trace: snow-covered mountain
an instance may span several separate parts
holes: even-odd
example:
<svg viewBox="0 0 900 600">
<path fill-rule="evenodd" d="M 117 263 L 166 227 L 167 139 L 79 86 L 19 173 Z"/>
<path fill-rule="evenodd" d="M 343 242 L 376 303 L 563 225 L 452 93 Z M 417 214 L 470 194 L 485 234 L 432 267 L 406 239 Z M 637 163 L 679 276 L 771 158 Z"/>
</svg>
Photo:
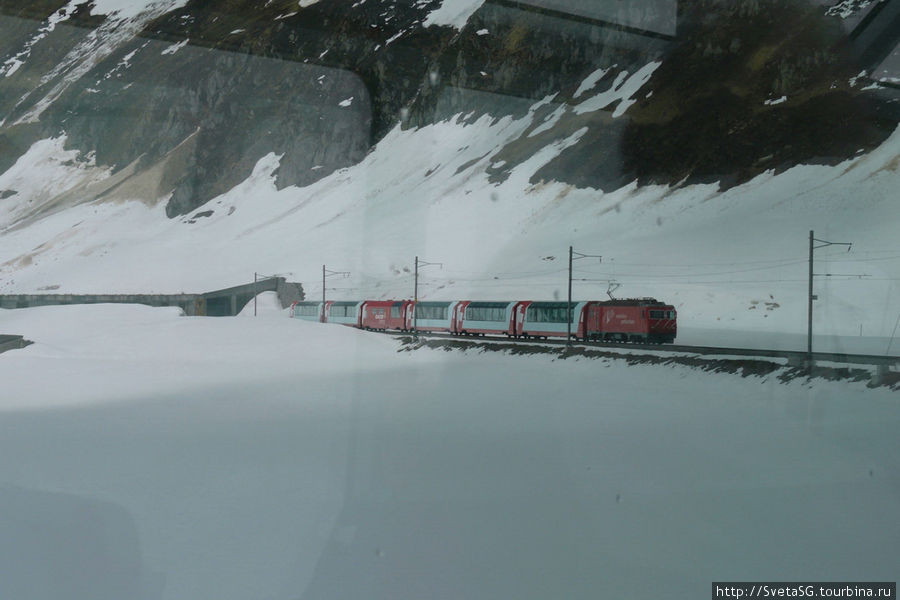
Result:
<svg viewBox="0 0 900 600">
<path fill-rule="evenodd" d="M 604 257 L 576 262 L 575 295 L 581 297 L 655 296 L 675 303 L 685 326 L 799 333 L 804 330 L 808 235 L 854 245 L 817 250 L 817 273 L 817 331 L 842 335 L 889 337 L 899 309 L 900 246 L 896 245 L 899 135 L 896 90 L 865 76 L 840 24 L 868 7 L 798 1 L 736 2 L 657 0 L 628 6 L 548 1 L 422 0 L 408 4 L 385 0 L 246 0 L 222 4 L 191 0 L 70 2 L 0 3 L 3 62 L 0 71 L 0 293 L 201 291 L 249 281 L 254 272 L 288 273 L 314 297 L 321 293 L 321 264 L 352 275 L 328 283 L 330 297 L 410 297 L 414 256 L 439 264 L 420 273 L 422 298 L 565 298 L 567 248 Z"/>
</svg>

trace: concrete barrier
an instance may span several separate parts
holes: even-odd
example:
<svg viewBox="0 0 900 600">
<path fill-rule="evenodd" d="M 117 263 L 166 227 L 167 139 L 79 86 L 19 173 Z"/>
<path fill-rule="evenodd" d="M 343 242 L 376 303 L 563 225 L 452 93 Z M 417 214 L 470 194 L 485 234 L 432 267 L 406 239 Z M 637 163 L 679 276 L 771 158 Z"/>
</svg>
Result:
<svg viewBox="0 0 900 600">
<path fill-rule="evenodd" d="M 19 335 L 0 335 L 0 354 L 9 350 L 20 349 L 32 344 L 30 340 L 25 340 L 23 336 Z"/>
<path fill-rule="evenodd" d="M 295 301 L 303 300 L 302 284 L 289 282 L 281 277 L 275 277 L 261 280 L 251 283 L 205 293 L 200 296 L 205 304 L 205 316 L 235 316 L 258 294 L 267 291 L 275 291 L 283 308 L 287 308 Z"/>
<path fill-rule="evenodd" d="M 177 294 L 173 295 L 161 294 L 22 294 L 18 295 L 0 295 L 0 308 L 12 309 L 56 305 L 91 304 L 109 303 L 124 304 L 142 304 L 152 306 L 178 306 L 188 315 L 203 315 L 202 309 L 198 310 L 197 300 L 202 296 L 197 294 Z"/>
<path fill-rule="evenodd" d="M 257 294 L 267 291 L 275 291 L 284 309 L 296 301 L 302 300 L 304 296 L 301 283 L 287 282 L 283 277 L 263 279 L 256 282 L 198 294 L 26 294 L 0 295 L 0 308 L 11 309 L 56 305 L 111 303 L 122 304 L 140 304 L 159 307 L 168 306 L 176 306 L 182 309 L 187 316 L 235 316 Z"/>
</svg>

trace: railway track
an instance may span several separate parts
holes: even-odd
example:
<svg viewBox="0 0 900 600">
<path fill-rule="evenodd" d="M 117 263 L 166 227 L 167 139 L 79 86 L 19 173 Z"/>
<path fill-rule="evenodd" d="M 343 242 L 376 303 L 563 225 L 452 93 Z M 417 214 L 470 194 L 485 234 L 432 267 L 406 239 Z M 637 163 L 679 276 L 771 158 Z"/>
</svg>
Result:
<svg viewBox="0 0 900 600">
<path fill-rule="evenodd" d="M 576 347 L 599 348 L 614 350 L 637 350 L 710 356 L 732 356 L 779 359 L 786 359 L 789 364 L 807 365 L 811 359 L 813 364 L 820 363 L 834 363 L 876 366 L 887 371 L 891 366 L 900 367 L 900 356 L 872 355 L 843 353 L 813 352 L 811 356 L 807 352 L 797 351 L 740 348 L 667 344 L 618 343 L 593 341 L 589 342 L 572 340 L 571 345 Z M 387 333 L 398 336 L 413 336 L 460 341 L 485 341 L 507 343 L 512 345 L 524 343 L 554 346 L 565 346 L 567 341 L 559 339 L 538 339 L 514 340 L 504 336 L 459 336 L 442 333 L 419 333 L 388 331 Z"/>
</svg>

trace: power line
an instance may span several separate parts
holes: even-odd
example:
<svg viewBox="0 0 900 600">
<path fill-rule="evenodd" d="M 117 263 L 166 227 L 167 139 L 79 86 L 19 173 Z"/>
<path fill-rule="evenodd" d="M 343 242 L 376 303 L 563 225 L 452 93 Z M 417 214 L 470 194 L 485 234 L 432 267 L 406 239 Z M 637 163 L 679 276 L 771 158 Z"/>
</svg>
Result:
<svg viewBox="0 0 900 600">
<path fill-rule="evenodd" d="M 672 281 L 660 282 L 651 280 L 627 279 L 623 283 L 634 284 L 644 284 L 665 285 L 669 286 L 676 285 L 697 285 L 720 284 L 737 284 L 744 283 L 748 284 L 763 283 L 795 283 L 806 282 L 806 279 L 751 279 L 737 280 L 733 279 L 723 280 L 711 280 L 693 281 L 689 280 L 681 281 Z M 900 281 L 900 278 L 873 278 L 853 275 L 851 276 L 837 276 L 841 278 L 832 278 L 831 281 L 852 281 L 857 282 L 880 281 Z M 610 281 L 613 277 L 607 278 L 589 278 L 575 279 L 576 281 L 602 283 Z M 617 280 L 621 278 L 616 277 Z"/>
<path fill-rule="evenodd" d="M 858 258 L 835 260 L 819 260 L 818 262 L 830 263 L 832 262 L 836 263 L 851 262 L 876 262 L 892 260 L 896 260 L 900 259 L 900 254 L 895 256 L 884 257 L 876 258 L 870 258 L 866 259 Z"/>
<path fill-rule="evenodd" d="M 710 276 L 763 271 L 781 269 L 797 264 L 805 263 L 807 261 L 795 261 L 795 262 L 772 266 L 722 271 L 696 273 L 690 274 L 696 276 Z M 673 278 L 684 277 L 686 274 L 674 274 L 634 273 L 642 277 L 665 278 Z M 596 275 L 607 275 L 616 277 L 630 275 L 627 273 L 617 272 L 613 274 L 599 273 L 582 269 L 578 271 Z M 694 265 L 684 265 L 683 268 L 690 268 Z"/>
<path fill-rule="evenodd" d="M 614 276 L 595 278 L 573 278 L 573 281 L 606 284 L 614 278 L 620 283 L 632 285 L 663 285 L 668 286 L 683 285 L 740 284 L 800 283 L 808 280 L 797 278 L 762 279 L 724 279 L 704 280 L 686 275 L 684 280 L 659 281 L 619 274 Z M 559 287 L 559 283 L 550 281 L 523 281 L 519 278 L 511 279 L 496 278 L 482 279 L 457 279 L 426 278 L 420 275 L 419 285 L 438 288 L 453 284 L 470 284 L 477 283 L 481 287 Z M 403 281 L 395 280 L 389 282 L 385 280 L 385 283 L 363 286 L 331 287 L 327 290 L 344 291 L 382 291 L 393 286 L 403 287 Z M 900 278 L 863 277 L 859 275 L 830 276 L 828 281 L 864 283 L 871 282 L 900 281 Z M 321 290 L 320 284 L 307 286 L 315 290 Z"/>
<path fill-rule="evenodd" d="M 525 271 L 497 271 L 493 273 L 496 275 L 519 275 L 528 276 L 557 274 L 566 270 L 565 266 L 557 269 Z M 454 269 L 444 269 L 445 272 L 456 273 L 484 274 L 485 270 L 473 271 Z"/>
<path fill-rule="evenodd" d="M 650 263 L 636 263 L 615 261 L 615 259 L 609 259 L 609 263 L 617 265 L 630 266 L 649 266 L 665 268 L 682 268 L 686 266 L 730 266 L 760 264 L 806 262 L 806 259 L 802 257 L 795 258 L 749 261 L 712 262 L 708 263 L 687 263 L 669 264 L 656 262 Z"/>
</svg>

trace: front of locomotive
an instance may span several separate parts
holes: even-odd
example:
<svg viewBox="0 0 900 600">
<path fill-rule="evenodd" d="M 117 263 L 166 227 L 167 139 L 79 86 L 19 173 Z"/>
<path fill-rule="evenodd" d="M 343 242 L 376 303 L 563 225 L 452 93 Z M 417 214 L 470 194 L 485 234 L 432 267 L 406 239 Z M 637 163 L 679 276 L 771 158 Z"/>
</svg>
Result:
<svg viewBox="0 0 900 600">
<path fill-rule="evenodd" d="M 648 340 L 653 343 L 673 343 L 677 334 L 677 313 L 673 305 L 660 305 L 647 308 L 648 336 Z"/>
</svg>

